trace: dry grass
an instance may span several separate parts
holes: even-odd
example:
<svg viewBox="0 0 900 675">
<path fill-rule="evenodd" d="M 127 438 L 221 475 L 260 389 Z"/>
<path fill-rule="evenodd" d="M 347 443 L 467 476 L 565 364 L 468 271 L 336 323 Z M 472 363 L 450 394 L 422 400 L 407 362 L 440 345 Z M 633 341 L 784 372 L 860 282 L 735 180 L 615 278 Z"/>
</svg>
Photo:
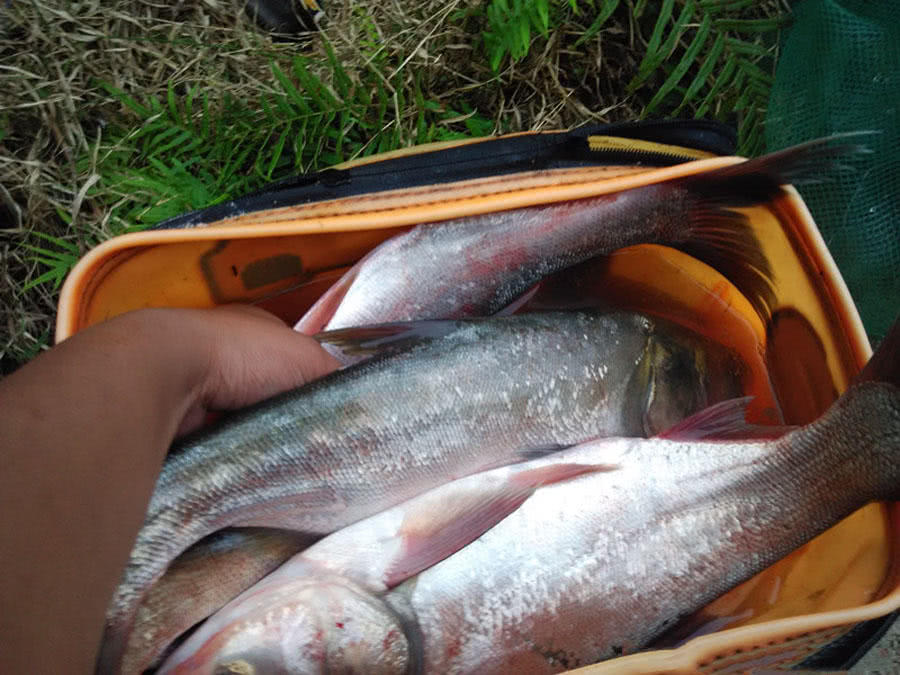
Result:
<svg viewBox="0 0 900 675">
<path fill-rule="evenodd" d="M 109 235 L 107 208 L 84 198 L 96 175 L 93 167 L 80 164 L 78 158 L 95 156 L 101 149 L 104 131 L 111 122 L 127 120 L 128 112 L 97 83 L 105 81 L 128 92 L 163 93 L 168 83 L 206 82 L 214 92 L 245 96 L 250 89 L 268 86 L 268 55 L 297 49 L 293 44 L 276 44 L 258 32 L 232 2 L 210 0 L 195 3 L 142 0 L 115 3 L 87 0 L 67 2 L 18 2 L 6 8 L 2 21 L 0 107 L 6 132 L 0 145 L 0 185 L 5 186 L 2 237 L 0 355 L 6 365 L 27 358 L 45 341 L 55 309 L 56 293 L 53 285 L 42 284 L 25 291 L 24 286 L 44 270 L 24 244 L 41 244 L 32 234 L 37 231 L 65 238 L 83 249 L 86 243 Z"/>
<path fill-rule="evenodd" d="M 103 190 L 100 166 L 111 150 L 111 130 L 140 126 L 144 121 L 99 85 L 102 81 L 145 100 L 157 95 L 164 102 L 170 82 L 179 96 L 197 84 L 209 97 L 210 107 L 221 109 L 228 96 L 250 102 L 277 91 L 270 63 L 288 63 L 294 53 L 308 54 L 313 74 L 328 84 L 333 74 L 326 57 L 325 41 L 332 46 L 349 78 L 358 87 L 383 86 L 391 100 L 385 124 L 397 145 L 410 145 L 421 137 L 421 100 L 428 101 L 428 119 L 446 131 L 471 132 L 473 119 L 483 133 L 571 127 L 593 121 L 614 121 L 638 118 L 662 80 L 655 76 L 633 94 L 624 95 L 625 85 L 636 73 L 653 26 L 653 0 L 639 21 L 633 18 L 632 3 L 625 1 L 598 35 L 576 48 L 575 44 L 594 16 L 584 1 L 579 15 L 560 2 L 547 37 L 536 37 L 525 60 L 492 71 L 479 35 L 485 27 L 483 3 L 463 0 L 414 2 L 407 0 L 325 2 L 328 17 L 322 34 L 303 41 L 278 42 L 254 26 L 241 10 L 239 0 L 123 0 L 113 3 L 96 0 L 21 0 L 0 5 L 0 320 L 0 374 L 32 356 L 50 340 L 58 288 L 51 282 L 29 286 L 48 269 L 27 246 L 46 246 L 38 232 L 65 240 L 79 253 L 124 227 L 112 215 L 116 201 L 128 196 Z M 784 11 L 781 0 L 770 0 L 743 11 L 741 18 L 770 17 Z M 719 117 L 735 117 L 717 100 L 710 112 Z M 675 48 L 684 51 L 685 39 Z"/>
</svg>

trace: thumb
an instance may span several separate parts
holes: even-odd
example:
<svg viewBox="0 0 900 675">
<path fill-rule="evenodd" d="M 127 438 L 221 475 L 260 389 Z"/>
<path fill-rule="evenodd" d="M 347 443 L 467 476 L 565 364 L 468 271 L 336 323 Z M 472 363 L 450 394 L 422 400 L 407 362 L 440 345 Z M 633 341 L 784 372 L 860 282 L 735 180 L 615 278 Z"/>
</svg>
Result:
<svg viewBox="0 0 900 675">
<path fill-rule="evenodd" d="M 179 434 L 198 428 L 206 417 L 208 412 L 241 408 L 302 385 L 337 369 L 341 365 L 311 337 L 294 331 L 273 315 L 257 307 L 233 305 L 210 310 L 199 310 L 203 313 L 202 333 L 208 342 L 208 361 L 196 401 L 187 414 L 179 430 Z"/>
</svg>

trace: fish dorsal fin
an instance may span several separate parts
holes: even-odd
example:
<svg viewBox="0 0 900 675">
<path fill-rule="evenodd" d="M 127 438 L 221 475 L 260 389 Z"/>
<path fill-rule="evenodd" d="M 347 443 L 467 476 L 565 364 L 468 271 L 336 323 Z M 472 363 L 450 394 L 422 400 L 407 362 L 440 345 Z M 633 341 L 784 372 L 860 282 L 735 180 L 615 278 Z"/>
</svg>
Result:
<svg viewBox="0 0 900 675">
<path fill-rule="evenodd" d="M 682 441 L 691 440 L 726 438 L 732 438 L 751 427 L 745 420 L 746 410 L 752 398 L 748 396 L 739 398 L 729 399 L 706 408 L 683 420 L 659 435 L 659 438 Z"/>
<path fill-rule="evenodd" d="M 417 321 L 385 323 L 331 330 L 319 333 L 313 337 L 322 344 L 337 348 L 347 356 L 369 356 L 392 350 L 405 348 L 421 342 L 442 337 L 459 329 L 462 323 L 455 320 L 421 320 Z"/>
</svg>

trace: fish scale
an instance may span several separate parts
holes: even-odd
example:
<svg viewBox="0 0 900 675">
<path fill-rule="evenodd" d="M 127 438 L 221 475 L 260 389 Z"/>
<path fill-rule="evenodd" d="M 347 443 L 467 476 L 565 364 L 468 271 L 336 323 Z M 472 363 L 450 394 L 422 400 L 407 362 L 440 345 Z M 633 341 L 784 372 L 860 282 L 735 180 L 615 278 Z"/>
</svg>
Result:
<svg viewBox="0 0 900 675">
<path fill-rule="evenodd" d="M 316 382 L 243 411 L 213 429 L 182 442 L 166 460 L 122 580 L 107 614 L 107 628 L 99 662 L 101 672 L 114 671 L 140 599 L 177 555 L 214 530 L 235 525 L 278 527 L 322 535 L 389 507 L 454 478 L 520 459 L 522 451 L 572 444 L 597 435 L 643 435 L 647 390 L 668 387 L 687 390 L 688 409 L 673 411 L 678 420 L 706 404 L 707 379 L 730 380 L 738 390 L 738 372 L 708 372 L 707 357 L 717 353 L 716 364 L 732 363 L 719 348 L 675 327 L 628 313 L 562 312 L 460 322 L 458 328 L 447 335 L 422 342 L 405 351 L 390 353 L 332 374 Z M 669 377 L 668 368 L 634 368 L 644 355 L 675 354 L 696 364 L 691 379 L 654 383 L 653 377 Z M 584 368 L 600 362 L 606 366 L 602 376 L 598 368 Z M 587 335 L 588 340 L 565 339 L 571 335 Z M 558 383 L 552 390 L 544 385 L 552 378 Z M 661 349 L 647 349 L 650 344 L 666 345 Z"/>
<path fill-rule="evenodd" d="M 817 179 L 822 167 L 831 165 L 837 157 L 862 150 L 852 145 L 831 146 L 827 137 L 728 167 L 699 172 L 695 175 L 598 196 L 420 224 L 405 233 L 391 237 L 365 255 L 332 286 L 295 325 L 295 329 L 310 334 L 349 326 L 426 319 L 447 319 L 491 315 L 511 307 L 546 277 L 589 259 L 637 244 L 659 244 L 678 248 L 717 269 L 739 289 L 763 317 L 769 315 L 773 298 L 772 270 L 746 217 L 735 208 L 764 204 L 783 194 L 781 185 Z"/>
<path fill-rule="evenodd" d="M 537 673 L 589 664 L 644 646 L 687 612 L 700 607 L 793 550 L 868 501 L 898 497 L 896 452 L 900 452 L 900 389 L 888 384 L 863 384 L 814 425 L 770 442 L 688 442 L 630 439 L 606 441 L 566 455 L 567 461 L 598 461 L 598 457 L 619 456 L 617 472 L 582 477 L 568 484 L 541 489 L 521 508 L 473 544 L 389 593 L 386 599 L 418 624 L 424 638 L 426 672 L 511 672 L 514 667 Z M 867 418 L 880 411 L 877 425 Z"/>
<path fill-rule="evenodd" d="M 211 618 L 162 665 L 162 673 L 217 673 L 230 664 L 306 673 L 366 672 L 373 663 L 392 673 L 555 673 L 643 649 L 680 619 L 792 551 L 867 502 L 900 497 L 900 387 L 882 381 L 856 384 L 818 421 L 770 440 L 699 440 L 728 426 L 738 432 L 748 399 L 736 399 L 699 414 L 669 437 L 597 439 L 528 464 L 475 475 L 446 485 L 336 533 L 303 551 Z M 597 468 L 568 473 L 568 480 L 543 483 L 523 503 L 474 540 L 431 566 L 424 565 L 393 590 L 378 570 L 403 548 L 405 522 L 431 523 L 424 536 L 437 549 L 449 523 L 446 505 L 459 501 L 472 486 L 488 495 L 517 471 L 533 475 L 553 466 Z M 293 653 L 314 650 L 320 655 L 296 671 L 289 668 Z M 400 626 L 406 638 L 405 657 L 383 639 Z M 331 627 L 346 616 L 361 620 L 352 638 Z"/>
<path fill-rule="evenodd" d="M 649 186 L 635 190 L 569 202 L 474 216 L 419 227 L 386 241 L 361 260 L 296 326 L 306 332 L 372 323 L 418 319 L 491 315 L 508 305 L 541 278 L 594 256 L 639 243 L 673 243 L 690 236 L 694 222 L 689 214 L 694 210 L 702 211 L 702 199 L 681 188 Z M 738 237 L 746 236 L 746 224 L 734 213 L 721 218 Z M 345 292 L 333 314 L 327 309 L 341 292 Z"/>
</svg>

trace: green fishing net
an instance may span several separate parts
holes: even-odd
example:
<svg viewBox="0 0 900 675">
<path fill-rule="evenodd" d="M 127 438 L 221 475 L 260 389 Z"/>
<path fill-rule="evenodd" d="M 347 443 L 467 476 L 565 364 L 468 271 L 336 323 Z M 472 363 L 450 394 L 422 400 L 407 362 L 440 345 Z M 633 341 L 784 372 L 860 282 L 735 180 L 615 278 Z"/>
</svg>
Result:
<svg viewBox="0 0 900 675">
<path fill-rule="evenodd" d="M 815 138 L 848 131 L 873 130 L 879 134 L 853 139 L 864 144 L 873 152 L 842 160 L 843 167 L 823 172 L 823 182 L 798 188 L 808 206 L 854 298 L 869 336 L 874 341 L 883 337 L 900 310 L 900 3 L 896 0 L 804 0 L 794 5 L 794 20 L 787 33 L 778 64 L 767 113 L 765 134 L 767 149 L 772 151 Z"/>
</svg>

